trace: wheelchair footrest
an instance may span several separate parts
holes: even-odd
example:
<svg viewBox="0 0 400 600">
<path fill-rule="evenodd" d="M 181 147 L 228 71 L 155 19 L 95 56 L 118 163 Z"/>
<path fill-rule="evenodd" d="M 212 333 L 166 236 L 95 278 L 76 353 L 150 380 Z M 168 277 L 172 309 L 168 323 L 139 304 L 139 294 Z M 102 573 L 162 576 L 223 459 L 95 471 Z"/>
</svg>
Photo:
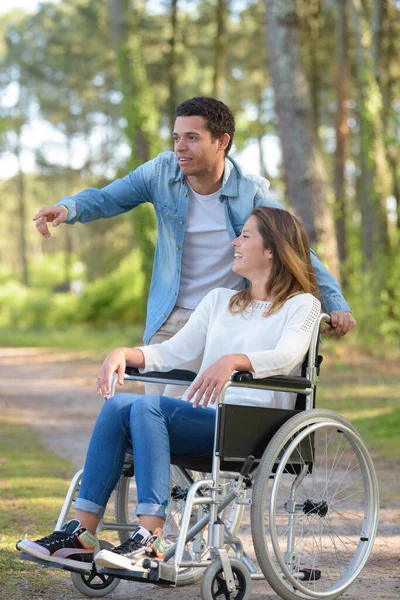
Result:
<svg viewBox="0 0 400 600">
<path fill-rule="evenodd" d="M 90 573 L 93 568 L 93 562 L 82 562 L 82 568 L 78 567 L 79 566 L 75 567 L 54 561 L 50 561 L 32 556 L 24 552 L 22 552 L 20 556 L 21 560 L 28 560 L 35 563 L 45 567 L 50 568 L 62 569 L 71 572 L 80 573 Z"/>
<path fill-rule="evenodd" d="M 176 586 L 176 574 L 174 565 L 165 563 L 165 562 L 147 559 L 149 560 L 144 563 L 144 569 L 137 570 L 100 568 L 98 572 L 103 574 L 115 576 L 121 579 L 151 583 L 164 586 Z"/>
</svg>

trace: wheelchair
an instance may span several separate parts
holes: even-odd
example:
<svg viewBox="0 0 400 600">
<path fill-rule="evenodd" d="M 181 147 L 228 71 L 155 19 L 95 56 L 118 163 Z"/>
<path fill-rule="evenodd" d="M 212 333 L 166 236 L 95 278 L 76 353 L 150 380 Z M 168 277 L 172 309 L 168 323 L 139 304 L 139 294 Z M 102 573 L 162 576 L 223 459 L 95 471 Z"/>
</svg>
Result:
<svg viewBox="0 0 400 600">
<path fill-rule="evenodd" d="M 71 572 L 72 581 L 79 591 L 89 597 L 102 597 L 113 591 L 122 579 L 164 586 L 184 586 L 201 580 L 201 596 L 203 600 L 215 600 L 221 595 L 227 599 L 246 600 L 251 596 L 251 580 L 266 580 L 283 600 L 337 599 L 359 575 L 371 552 L 378 524 L 379 494 L 375 470 L 368 451 L 357 430 L 343 417 L 332 411 L 314 408 L 322 358 L 318 353 L 321 323 L 330 321 L 328 315 L 322 313 L 315 327 L 307 356 L 303 364 L 301 376 L 276 376 L 255 380 L 250 373 L 235 373 L 225 385 L 218 400 L 213 456 L 172 456 L 170 492 L 164 535 L 167 545 L 164 561 L 146 560 L 142 571 L 98 569 L 94 564 L 82 563 L 82 569 Z M 136 498 L 133 455 L 128 451 L 121 478 L 115 490 L 115 521 L 103 519 L 97 531 L 117 531 L 121 542 L 126 540 L 137 523 L 134 513 Z M 245 387 L 295 393 L 297 398 L 294 410 L 225 404 L 225 395 L 230 386 Z M 190 385 L 196 374 L 182 370 L 142 375 L 135 369 L 127 368 L 124 380 Z M 73 478 L 58 519 L 56 530 L 68 519 L 68 514 L 79 488 L 82 469 Z M 252 550 L 245 547 L 240 527 L 245 521 L 246 506 L 249 510 Z M 67 568 L 56 563 L 46 563 L 23 553 L 22 557 L 52 567 Z M 100 547 L 111 548 L 111 543 L 101 540 Z"/>
</svg>

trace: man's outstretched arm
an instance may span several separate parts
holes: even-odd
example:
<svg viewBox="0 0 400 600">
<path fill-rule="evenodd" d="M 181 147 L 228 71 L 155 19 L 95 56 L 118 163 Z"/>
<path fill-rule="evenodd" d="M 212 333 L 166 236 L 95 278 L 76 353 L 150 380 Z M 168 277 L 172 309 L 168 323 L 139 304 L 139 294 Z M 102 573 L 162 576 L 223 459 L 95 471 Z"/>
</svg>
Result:
<svg viewBox="0 0 400 600">
<path fill-rule="evenodd" d="M 67 196 L 53 206 L 47 206 L 40 209 L 33 219 L 40 234 L 47 238 L 51 236 L 47 223 L 52 223 L 54 228 L 63 223 L 72 224 L 76 222 L 86 223 L 101 218 L 110 218 L 128 211 L 143 203 L 152 201 L 152 185 L 154 181 L 155 160 L 146 163 L 130 173 L 124 178 L 116 180 L 102 189 L 90 188 L 82 191 L 73 196 Z"/>
</svg>

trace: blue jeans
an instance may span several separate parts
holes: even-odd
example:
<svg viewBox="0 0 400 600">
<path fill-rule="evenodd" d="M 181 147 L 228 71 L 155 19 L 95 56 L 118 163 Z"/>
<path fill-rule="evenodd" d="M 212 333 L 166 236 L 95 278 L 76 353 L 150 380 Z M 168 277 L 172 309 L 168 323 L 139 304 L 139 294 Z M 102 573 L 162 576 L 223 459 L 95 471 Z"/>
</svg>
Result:
<svg viewBox="0 0 400 600">
<path fill-rule="evenodd" d="M 133 445 L 135 476 L 138 496 L 137 515 L 151 515 L 165 518 L 169 489 L 170 467 L 170 455 L 211 455 L 213 450 L 215 419 L 216 414 L 214 409 L 193 408 L 192 404 L 179 399 L 156 395 L 142 396 L 123 393 L 106 400 L 94 428 L 87 453 L 81 485 L 75 508 L 102 517 L 111 494 L 120 478 L 127 448 Z"/>
</svg>

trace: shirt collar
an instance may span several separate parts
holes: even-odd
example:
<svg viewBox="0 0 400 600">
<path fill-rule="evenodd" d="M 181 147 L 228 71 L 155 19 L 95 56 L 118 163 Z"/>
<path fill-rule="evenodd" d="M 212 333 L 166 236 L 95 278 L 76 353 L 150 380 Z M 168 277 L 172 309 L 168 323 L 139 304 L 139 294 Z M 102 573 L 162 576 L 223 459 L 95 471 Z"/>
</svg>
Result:
<svg viewBox="0 0 400 600">
<path fill-rule="evenodd" d="M 239 184 L 238 177 L 239 169 L 237 164 L 231 157 L 227 156 L 225 160 L 221 194 L 228 196 L 235 197 L 239 196 Z M 174 181 L 181 181 L 183 184 L 185 181 L 185 177 L 182 172 L 177 161 L 176 162 L 176 168 L 175 172 Z"/>
</svg>

